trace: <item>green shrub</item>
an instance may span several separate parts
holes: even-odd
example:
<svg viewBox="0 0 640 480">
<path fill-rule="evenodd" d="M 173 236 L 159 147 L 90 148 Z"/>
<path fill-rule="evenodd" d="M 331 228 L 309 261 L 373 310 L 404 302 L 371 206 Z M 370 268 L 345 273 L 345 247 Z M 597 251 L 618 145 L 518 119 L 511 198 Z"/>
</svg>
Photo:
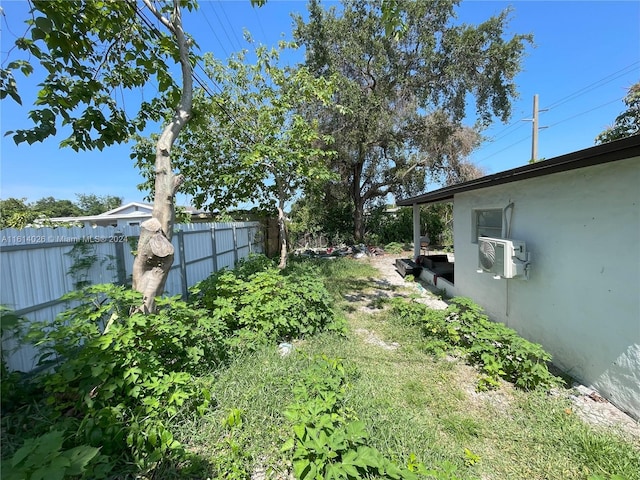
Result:
<svg viewBox="0 0 640 480">
<path fill-rule="evenodd" d="M 308 264 L 305 268 L 294 268 L 285 272 L 269 266 L 261 271 L 249 263 L 240 271 L 224 271 L 214 275 L 196 285 L 191 291 L 197 304 L 209 310 L 214 317 L 222 322 L 233 334 L 232 342 L 234 346 L 242 345 L 251 347 L 264 342 L 275 342 L 314 334 L 322 330 L 343 328 L 334 321 L 334 313 L 331 306 L 331 299 L 318 272 Z"/>
<path fill-rule="evenodd" d="M 473 364 L 478 365 L 483 375 L 478 386 L 481 390 L 498 386 L 498 378 L 502 378 L 514 383 L 517 387 L 527 390 L 539 387 L 547 388 L 557 384 L 559 380 L 549 372 L 547 364 L 552 358 L 542 347 L 523 338 L 515 331 L 502 324 L 490 321 L 479 306 L 469 299 L 456 296 L 446 310 L 433 310 L 419 303 L 409 303 L 401 300 L 393 302 L 393 314 L 409 325 L 419 325 L 423 334 L 427 340 L 426 349 L 436 353 L 449 350 L 457 350 L 464 354 Z"/>
<path fill-rule="evenodd" d="M 98 455 L 100 449 L 84 445 L 63 450 L 64 432 L 56 430 L 34 438 L 27 439 L 22 447 L 14 453 L 12 457 L 2 464 L 2 478 L 6 480 L 51 479 L 61 479 L 66 477 L 82 475 L 87 469 L 87 464 Z"/>
<path fill-rule="evenodd" d="M 385 253 L 386 252 L 392 254 L 401 254 L 404 250 L 404 248 L 402 244 L 395 242 L 391 242 L 384 246 Z"/>
<path fill-rule="evenodd" d="M 179 411 L 190 408 L 201 414 L 209 404 L 210 395 L 197 376 L 207 372 L 224 359 L 226 327 L 205 310 L 194 308 L 175 298 L 158 298 L 158 313 L 146 315 L 128 313 L 142 301 L 139 293 L 113 285 L 97 285 L 68 295 L 64 298 L 76 305 L 62 314 L 52 323 L 34 323 L 28 336 L 42 351 L 41 364 L 54 368 L 38 377 L 53 413 L 51 420 L 57 422 L 67 418 L 73 423 L 69 428 L 75 430 L 75 444 L 101 448 L 101 454 L 108 456 L 112 465 L 121 468 L 133 462 L 139 469 L 149 469 L 162 459 L 183 455 L 182 449 L 171 433 L 171 421 Z"/>
<path fill-rule="evenodd" d="M 245 258 L 240 259 L 233 270 L 235 276 L 244 280 L 246 280 L 253 274 L 272 268 L 276 267 L 276 262 L 265 255 L 261 254 L 252 254 Z"/>
<path fill-rule="evenodd" d="M 11 352 L 3 345 L 0 351 L 0 376 L 1 380 L 0 385 L 0 411 L 4 415 L 8 409 L 12 407 L 23 392 L 21 391 L 20 384 L 21 375 L 17 372 L 13 372 L 9 371 L 6 361 L 6 356 Z M 4 342 L 10 339 L 18 339 L 20 336 L 20 329 L 23 319 L 17 315 L 10 309 L 4 305 L 0 305 L 0 336 Z"/>
</svg>

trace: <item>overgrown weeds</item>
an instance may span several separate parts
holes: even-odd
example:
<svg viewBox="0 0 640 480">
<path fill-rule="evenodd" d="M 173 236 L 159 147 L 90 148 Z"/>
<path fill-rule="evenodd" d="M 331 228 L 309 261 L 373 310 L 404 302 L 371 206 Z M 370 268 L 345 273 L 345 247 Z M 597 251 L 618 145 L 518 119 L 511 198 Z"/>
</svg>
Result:
<svg viewBox="0 0 640 480">
<path fill-rule="evenodd" d="M 206 309 L 232 332 L 229 342 L 235 349 L 253 348 L 260 344 L 276 343 L 315 334 L 320 331 L 329 330 L 340 332 L 344 330 L 344 324 L 338 320 L 333 310 L 331 298 L 316 267 L 310 264 L 292 266 L 283 273 L 258 256 L 254 261 L 241 262 L 237 270 L 224 270 L 201 282 L 191 289 L 191 293 L 197 305 Z"/>
<path fill-rule="evenodd" d="M 295 263 L 285 272 L 272 271 L 270 261 L 259 257 L 241 265 L 238 271 L 221 273 L 194 293 L 194 304 L 166 298 L 155 318 L 128 315 L 130 304 L 140 301 L 131 292 L 102 287 L 74 299 L 79 303 L 33 338 L 65 361 L 41 376 L 24 403 L 3 414 L 3 478 L 13 469 L 15 478 L 35 478 L 39 468 L 67 478 L 223 478 L 227 479 L 284 478 L 292 471 L 300 478 L 348 478 L 501 479 L 544 478 L 640 480 L 639 445 L 584 425 L 573 413 L 570 402 L 563 395 L 549 396 L 546 391 L 554 381 L 533 368 L 549 360 L 537 346 L 523 345 L 511 330 L 489 330 L 488 320 L 472 304 L 457 300 L 448 311 L 436 314 L 415 304 L 397 301 L 376 315 L 350 315 L 351 329 L 364 329 L 401 348 L 386 350 L 330 326 L 344 317 L 342 296 L 355 290 L 370 291 L 374 273 L 368 264 L 344 259 Z M 281 357 L 276 346 L 283 338 L 293 343 L 293 352 Z M 526 381 L 514 388 L 522 375 L 515 363 L 524 363 Z M 306 294 L 306 312 L 294 297 Z M 487 352 L 500 364 L 496 367 L 487 360 Z M 464 364 L 465 357 L 477 366 L 477 370 Z"/>
<path fill-rule="evenodd" d="M 25 339 L 40 349 L 42 372 L 32 379 L 35 395 L 20 400 L 22 405 L 13 405 L 14 414 L 3 418 L 3 445 L 14 446 L 2 450 L 8 462 L 3 472 L 21 478 L 36 477 L 43 467 L 56 476 L 83 475 L 93 478 L 121 477 L 156 470 L 162 463 L 189 465 L 192 456 L 174 436 L 177 414 L 202 416 L 210 406 L 209 374 L 235 355 L 286 339 L 299 338 L 324 330 L 343 331 L 344 326 L 332 312 L 331 299 L 316 272 L 297 269 L 285 274 L 269 266 L 269 259 L 257 257 L 241 264 L 236 272 L 222 271 L 193 290 L 195 302 L 188 303 L 176 298 L 157 299 L 157 313 L 146 315 L 134 313 L 141 300 L 139 293 L 112 285 L 97 285 L 68 294 L 65 298 L 72 306 L 52 322 L 33 323 Z M 27 417 L 23 412 L 35 408 L 42 412 L 39 424 L 30 426 L 33 437 L 25 437 Z M 41 464 L 26 462 L 35 452 L 43 459 Z M 3 375 L 3 383 L 13 378 Z"/>
<path fill-rule="evenodd" d="M 548 367 L 551 357 L 540 345 L 528 341 L 520 336 L 513 330 L 499 323 L 491 322 L 478 305 L 466 298 L 455 297 L 446 310 L 433 310 L 420 303 L 397 299 L 393 303 L 392 316 L 398 321 L 418 326 L 425 340 L 424 347 L 429 351 L 436 354 L 454 352 L 463 356 L 480 369 L 482 375 L 478 383 L 478 389 L 483 390 L 499 387 L 499 377 L 511 382 L 517 387 L 527 390 L 538 388 L 549 388 L 559 384 L 560 379 L 550 373 Z"/>
</svg>

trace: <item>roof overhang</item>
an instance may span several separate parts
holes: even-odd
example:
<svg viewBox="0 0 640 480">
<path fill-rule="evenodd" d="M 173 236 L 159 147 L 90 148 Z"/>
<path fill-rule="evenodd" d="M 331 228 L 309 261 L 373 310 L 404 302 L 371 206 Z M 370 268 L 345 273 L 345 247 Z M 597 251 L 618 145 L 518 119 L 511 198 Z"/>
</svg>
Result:
<svg viewBox="0 0 640 480">
<path fill-rule="evenodd" d="M 446 187 L 414 197 L 396 201 L 396 206 L 410 206 L 416 204 L 422 204 L 435 203 L 452 200 L 456 194 L 542 176 L 626 159 L 640 156 L 640 134 L 624 139 L 581 150 L 550 159 L 519 167 L 458 184 Z"/>
</svg>

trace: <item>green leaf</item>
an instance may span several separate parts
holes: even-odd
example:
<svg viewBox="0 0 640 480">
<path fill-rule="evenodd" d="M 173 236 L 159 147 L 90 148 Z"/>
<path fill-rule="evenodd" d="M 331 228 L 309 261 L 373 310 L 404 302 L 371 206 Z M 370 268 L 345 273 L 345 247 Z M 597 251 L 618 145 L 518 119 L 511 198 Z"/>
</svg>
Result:
<svg viewBox="0 0 640 480">
<path fill-rule="evenodd" d="M 34 471 L 30 476 L 30 480 L 63 480 L 65 473 L 65 468 L 55 468 L 50 465 L 47 466 L 40 468 Z"/>
<path fill-rule="evenodd" d="M 358 470 L 353 465 L 349 464 L 342 464 L 342 468 L 346 474 L 350 476 L 355 478 L 359 478 L 360 476 Z"/>
<path fill-rule="evenodd" d="M 39 29 L 46 33 L 47 33 L 51 32 L 52 28 L 52 23 L 50 19 L 46 17 L 39 17 L 35 19 L 35 26 Z"/>
<path fill-rule="evenodd" d="M 293 449 L 295 445 L 295 439 L 291 437 L 285 441 L 285 442 L 280 449 L 280 452 L 285 452 L 289 451 Z"/>
<path fill-rule="evenodd" d="M 293 430 L 295 434 L 299 439 L 303 441 L 306 439 L 307 435 L 306 426 L 302 424 L 298 424 L 293 426 Z"/>
<path fill-rule="evenodd" d="M 313 479 L 315 475 L 315 468 L 308 459 L 302 459 L 300 460 L 293 460 L 293 468 L 295 477 L 300 480 Z M 313 471 L 311 470 L 313 466 Z"/>
<path fill-rule="evenodd" d="M 156 447 L 158 442 L 158 438 L 156 429 L 151 429 L 148 433 L 148 439 L 150 443 L 153 447 Z"/>
<path fill-rule="evenodd" d="M 66 474 L 71 476 L 80 475 L 84 472 L 87 465 L 99 452 L 99 448 L 97 448 L 86 446 L 78 446 L 67 451 L 65 454 L 70 460 L 70 465 L 66 472 Z"/>
<path fill-rule="evenodd" d="M 33 439 L 28 439 L 21 448 L 18 449 L 11 459 L 11 466 L 16 467 L 35 450 L 36 446 Z"/>
<path fill-rule="evenodd" d="M 382 457 L 380 453 L 376 450 L 370 447 L 366 446 L 361 446 L 357 448 L 357 457 L 354 461 L 354 464 L 364 468 L 372 467 L 376 468 L 380 468 L 382 465 Z"/>
</svg>

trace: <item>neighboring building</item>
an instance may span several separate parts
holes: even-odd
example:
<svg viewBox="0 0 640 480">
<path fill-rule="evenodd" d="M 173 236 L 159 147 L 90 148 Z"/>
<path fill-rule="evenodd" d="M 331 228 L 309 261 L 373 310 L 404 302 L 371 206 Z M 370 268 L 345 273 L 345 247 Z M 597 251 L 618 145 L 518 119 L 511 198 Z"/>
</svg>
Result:
<svg viewBox="0 0 640 480">
<path fill-rule="evenodd" d="M 138 226 L 143 222 L 151 218 L 153 206 L 151 204 L 147 204 L 136 202 L 131 202 L 98 215 L 71 217 L 59 217 L 47 219 L 49 221 L 54 222 L 80 224 L 86 227 L 106 227 L 111 226 L 115 227 Z M 191 222 L 211 221 L 211 215 L 205 213 L 197 210 L 192 207 L 184 207 L 191 215 Z"/>
<path fill-rule="evenodd" d="M 640 419 L 640 136 L 635 136 L 448 187 L 397 202 L 401 206 L 413 206 L 415 255 L 419 255 L 419 205 L 453 201 L 455 262 L 453 278 L 449 282 L 426 270 L 422 274 L 425 280 L 435 282 L 450 295 L 469 297 L 482 306 L 490 317 L 514 329 L 527 339 L 542 344 L 553 356 L 554 364 L 581 382 L 592 387 L 611 402 L 637 419 Z M 525 242 L 519 259 L 506 255 L 506 263 L 517 270 L 513 278 L 504 278 L 504 266 L 498 263 L 487 265 L 486 259 L 502 258 L 502 247 L 510 243 L 482 240 L 483 235 Z M 494 269 L 492 274 L 477 272 L 488 270 Z"/>
</svg>

